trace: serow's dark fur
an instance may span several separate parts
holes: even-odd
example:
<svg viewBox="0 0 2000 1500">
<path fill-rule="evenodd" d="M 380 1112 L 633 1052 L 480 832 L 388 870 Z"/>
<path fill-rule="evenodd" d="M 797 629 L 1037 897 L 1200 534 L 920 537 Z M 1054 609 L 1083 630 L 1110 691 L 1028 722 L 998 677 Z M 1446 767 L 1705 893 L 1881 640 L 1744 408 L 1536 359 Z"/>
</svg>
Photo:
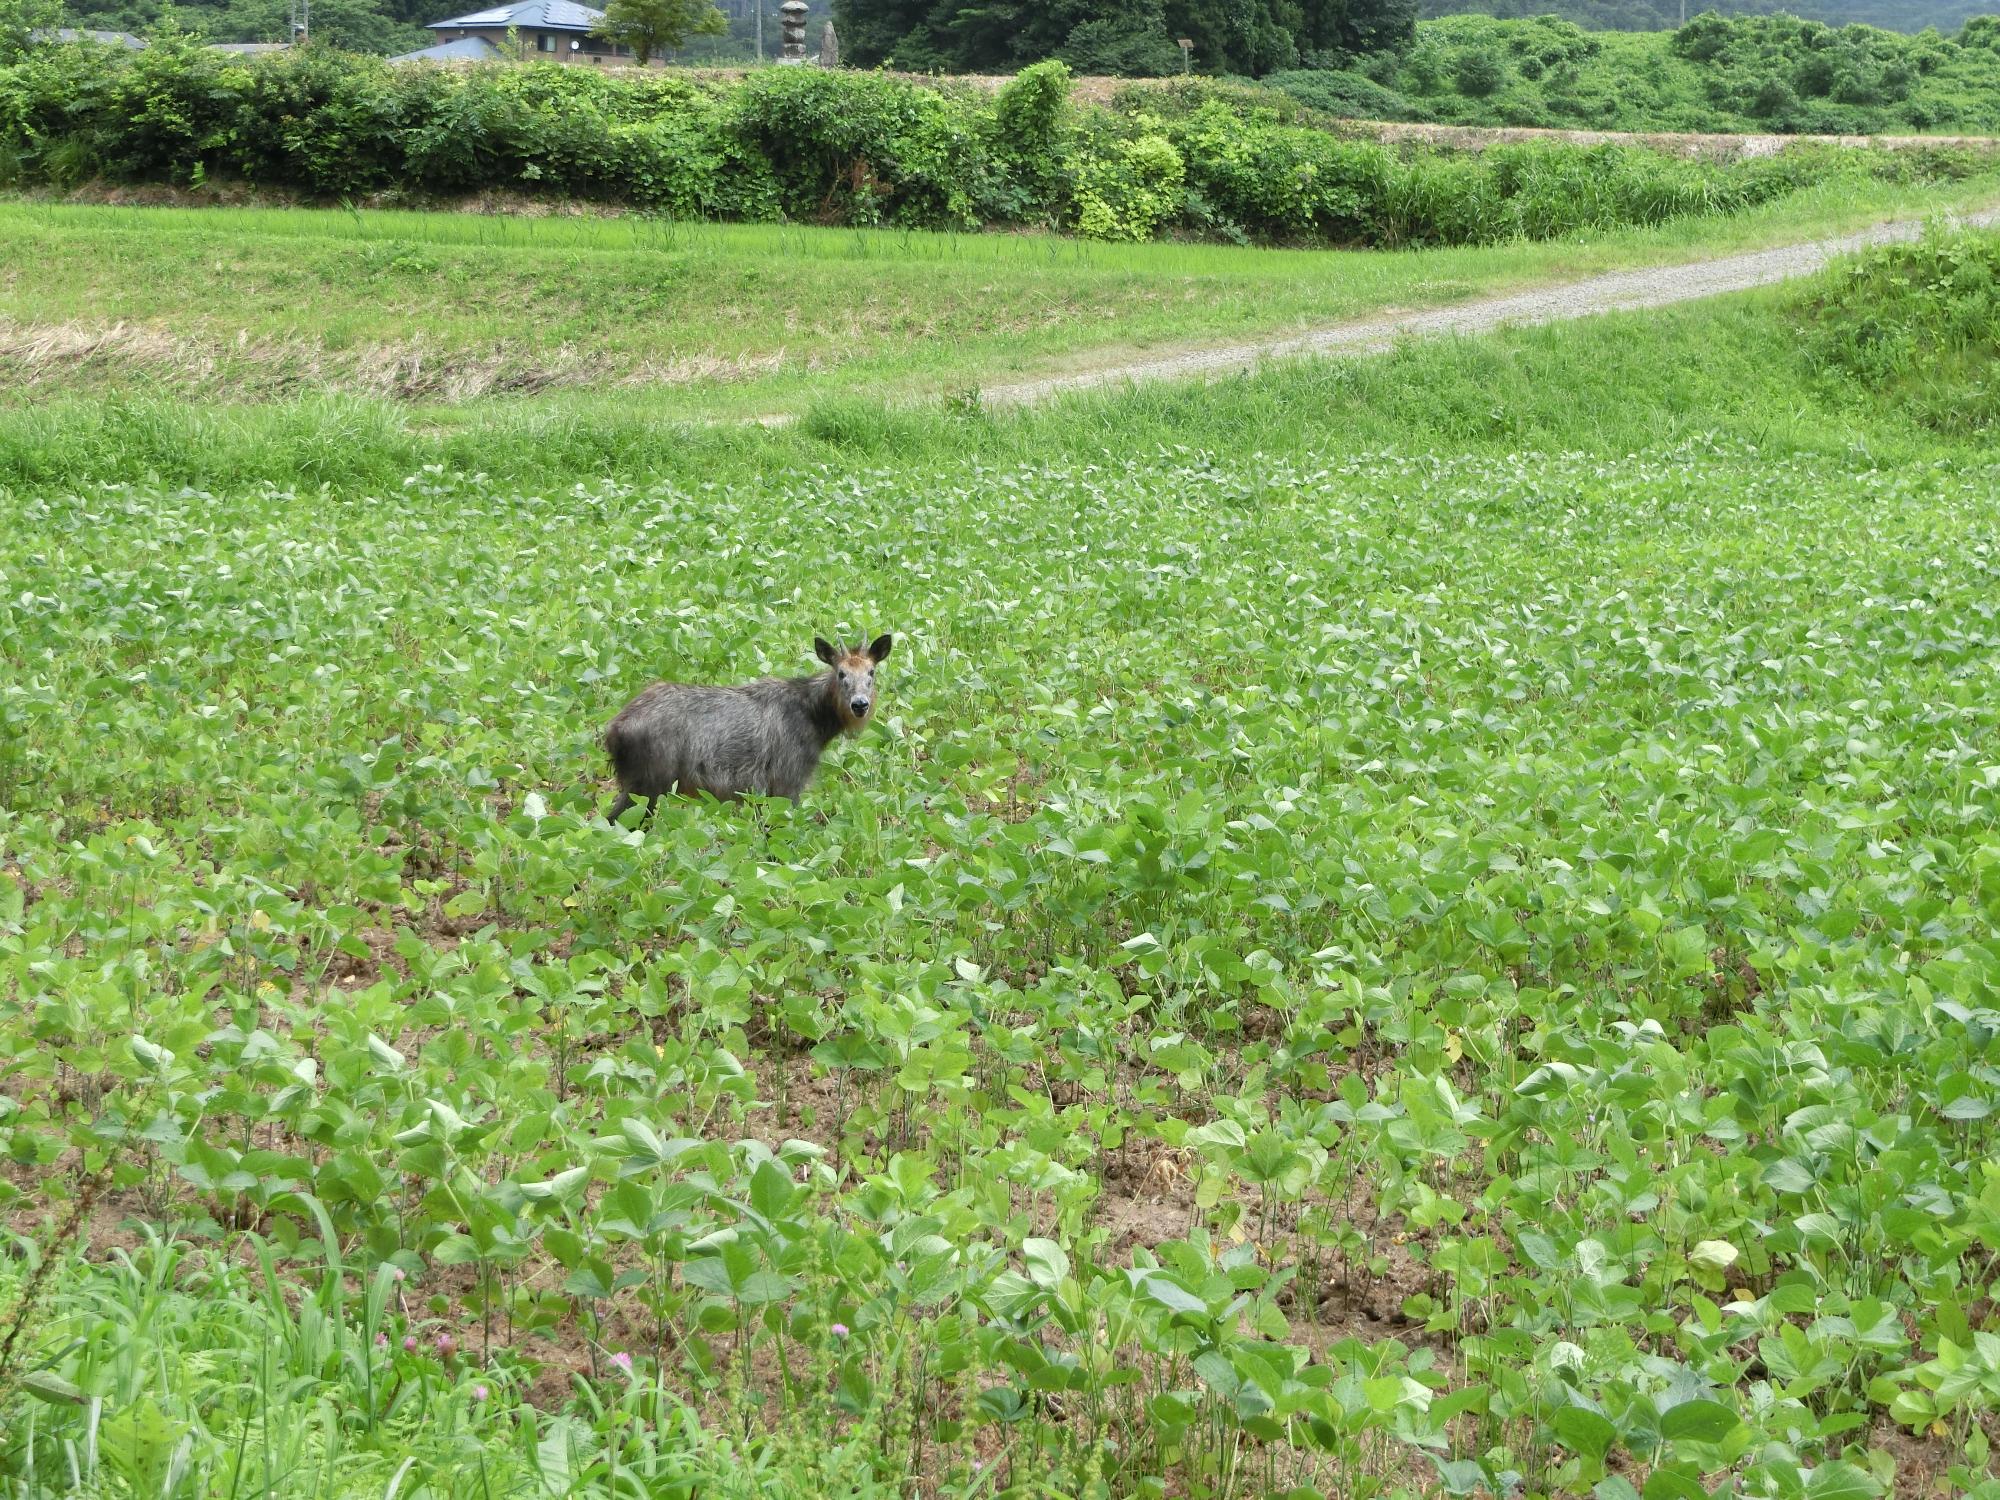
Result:
<svg viewBox="0 0 2000 1500">
<path fill-rule="evenodd" d="M 662 795 L 707 793 L 723 801 L 753 795 L 797 799 L 811 778 L 827 746 L 839 733 L 859 731 L 873 709 L 875 666 L 889 655 L 893 638 L 886 633 L 866 647 L 837 648 L 818 638 L 814 647 L 826 670 L 796 679 L 767 678 L 739 686 L 707 686 L 657 682 L 640 693 L 611 721 L 604 738 L 621 792 L 609 815 L 615 823 L 639 798 L 652 802 Z"/>
</svg>

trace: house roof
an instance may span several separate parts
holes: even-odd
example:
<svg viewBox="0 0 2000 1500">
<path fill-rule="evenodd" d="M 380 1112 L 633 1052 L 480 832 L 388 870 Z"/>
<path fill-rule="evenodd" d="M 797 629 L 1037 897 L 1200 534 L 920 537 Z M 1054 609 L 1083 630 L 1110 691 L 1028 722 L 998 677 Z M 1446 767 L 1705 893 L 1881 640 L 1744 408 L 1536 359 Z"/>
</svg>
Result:
<svg viewBox="0 0 2000 1500">
<path fill-rule="evenodd" d="M 429 47 L 390 57 L 390 62 L 437 61 L 484 61 L 498 59 L 502 54 L 491 42 L 481 37 L 466 37 L 445 42 Z"/>
<path fill-rule="evenodd" d="M 603 12 L 570 0 L 518 0 L 512 4 L 506 4 L 429 24 L 428 29 L 506 29 L 511 28 L 587 32 L 592 31 L 603 18 Z"/>
<path fill-rule="evenodd" d="M 111 30 L 97 30 L 60 27 L 51 32 L 38 32 L 33 35 L 35 40 L 45 40 L 51 36 L 57 41 L 70 43 L 79 42 L 88 42 L 121 47 L 131 50 L 142 50 L 146 44 L 141 38 L 126 32 Z"/>
<path fill-rule="evenodd" d="M 31 38 L 37 42 L 51 40 L 66 43 L 87 42 L 124 48 L 130 50 L 144 50 L 148 44 L 144 39 L 123 31 L 83 29 L 63 27 L 31 33 Z M 252 55 L 287 50 L 291 44 L 283 42 L 254 42 L 250 43 L 206 43 L 210 50 L 236 55 Z"/>
</svg>

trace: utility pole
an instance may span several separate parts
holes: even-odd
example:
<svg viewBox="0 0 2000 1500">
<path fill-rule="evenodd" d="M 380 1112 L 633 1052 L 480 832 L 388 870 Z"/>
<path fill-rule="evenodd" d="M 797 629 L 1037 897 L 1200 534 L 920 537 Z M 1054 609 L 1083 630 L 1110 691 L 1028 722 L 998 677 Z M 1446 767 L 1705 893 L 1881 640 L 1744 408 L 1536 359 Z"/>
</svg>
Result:
<svg viewBox="0 0 2000 1500">
<path fill-rule="evenodd" d="M 765 60 L 763 18 L 764 0 L 752 0 L 755 7 L 755 28 L 757 61 L 761 65 Z"/>
</svg>

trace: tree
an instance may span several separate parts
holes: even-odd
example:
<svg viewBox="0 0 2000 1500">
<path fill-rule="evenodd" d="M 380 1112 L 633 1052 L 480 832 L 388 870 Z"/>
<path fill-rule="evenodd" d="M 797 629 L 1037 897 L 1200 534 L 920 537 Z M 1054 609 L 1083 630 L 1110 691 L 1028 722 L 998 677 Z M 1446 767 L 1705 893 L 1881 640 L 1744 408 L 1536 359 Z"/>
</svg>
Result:
<svg viewBox="0 0 2000 1500">
<path fill-rule="evenodd" d="M 0 64 L 12 63 L 35 42 L 52 33 L 64 23 L 64 8 L 60 0 L 0 0 Z"/>
<path fill-rule="evenodd" d="M 595 34 L 616 45 L 629 47 L 642 67 L 654 56 L 680 47 L 690 36 L 727 34 L 728 21 L 710 0 L 609 0 L 602 20 L 595 29 Z"/>
<path fill-rule="evenodd" d="M 1375 54 L 1396 54 L 1406 51 L 1414 42 L 1418 0 L 1322 0 L 1307 7 L 1310 24 L 1307 35 L 1300 38 L 1301 50 L 1335 54 L 1349 58 Z"/>
<path fill-rule="evenodd" d="M 847 56 L 864 67 L 891 60 L 898 66 L 976 72 L 1012 69 L 1057 56 L 1082 69 L 1137 74 L 1180 71 L 1179 37 L 1192 41 L 1192 64 L 1203 72 L 1260 75 L 1297 66 L 1304 58 L 1329 66 L 1365 53 L 1404 50 L 1413 38 L 1417 0 L 832 0 Z"/>
<path fill-rule="evenodd" d="M 1454 66 L 1454 81 L 1459 94 L 1469 98 L 1485 98 L 1498 91 L 1505 81 L 1506 69 L 1500 58 L 1490 49 L 1475 46 L 1460 53 Z"/>
<path fill-rule="evenodd" d="M 404 52 L 429 45 L 435 38 L 420 28 L 405 24 L 384 13 L 375 0 L 310 0 L 310 38 L 313 43 L 351 51 L 383 54 Z M 186 6 L 177 12 L 181 21 L 198 27 L 210 40 L 232 42 L 277 42 L 291 39 L 291 0 L 232 0 L 217 8 Z"/>
<path fill-rule="evenodd" d="M 1061 48 L 1060 57 L 1079 73 L 1128 77 L 1156 77 L 1180 72 L 1184 63 L 1180 50 L 1169 37 L 1156 12 L 1153 16 L 1108 18 L 1081 22 L 1073 28 Z"/>
</svg>

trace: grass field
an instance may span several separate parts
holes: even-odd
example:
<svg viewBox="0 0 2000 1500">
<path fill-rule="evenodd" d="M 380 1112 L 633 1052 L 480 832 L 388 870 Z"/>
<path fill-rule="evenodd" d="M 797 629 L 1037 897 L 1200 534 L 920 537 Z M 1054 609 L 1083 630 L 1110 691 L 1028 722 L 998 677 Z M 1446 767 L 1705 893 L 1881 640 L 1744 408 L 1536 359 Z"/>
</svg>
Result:
<svg viewBox="0 0 2000 1500">
<path fill-rule="evenodd" d="M 1857 227 L 1877 218 L 2000 200 L 2000 176 L 1926 189 L 1841 181 L 1741 215 L 1554 243 L 1398 252 L 1273 251 L 1200 244 L 1099 245 L 1051 236 L 926 234 L 668 223 L 643 219 L 534 219 L 384 212 L 90 207 L 17 202 L 0 206 L 0 405 L 37 405 L 74 392 L 261 402 L 309 393 L 372 396 L 446 407 L 492 395 L 583 389 L 655 415 L 791 412 L 860 389 L 880 395 L 946 394 L 979 380 L 1104 364 L 1134 351 L 1309 327 L 1390 306 L 1425 306 L 1593 271 L 1681 260 Z"/>
<path fill-rule="evenodd" d="M 919 358 L 890 337 L 785 431 L 688 425 L 591 390 L 442 406 L 381 395 L 212 402 L 80 371 L 0 410 L 0 1138 L 11 1254 L 0 1258 L 0 1479 L 19 1496 L 1359 1496 L 1393 1493 L 1854 1500 L 2000 1490 L 2000 1193 L 1993 1120 L 2000 1075 L 2000 699 L 1993 691 L 2000 479 L 1989 436 L 1813 361 L 1805 296 L 1775 293 L 1016 413 L 885 408 L 861 373 Z M 833 751 L 803 803 L 672 807 L 646 833 L 609 827 L 600 726 L 653 676 L 720 681 L 810 668 L 813 635 L 897 633 L 877 723 Z M 374 244 L 435 261 L 401 310 L 343 295 L 355 344 L 444 305 L 445 268 L 597 257 L 635 225 L 333 221 L 246 217 L 241 301 L 176 311 L 159 279 L 216 220 L 170 219 L 123 279 L 178 331 L 230 315 L 268 331 L 288 228 L 322 290 Z M 861 266 L 928 300 L 978 262 L 1025 307 L 1041 252 L 1054 285 L 1252 271 L 1228 250 L 1069 253 L 1030 241 L 809 237 L 773 294 L 749 231 L 684 232 L 689 281 L 736 276 L 750 325 Z M 20 279 L 87 295 L 70 268 L 10 259 Z M 488 287 L 458 334 L 474 347 L 504 306 Z M 63 210 L 38 222 L 81 236 L 121 221 Z M 1278 256 L 1266 286 L 1310 279 Z"/>
</svg>

